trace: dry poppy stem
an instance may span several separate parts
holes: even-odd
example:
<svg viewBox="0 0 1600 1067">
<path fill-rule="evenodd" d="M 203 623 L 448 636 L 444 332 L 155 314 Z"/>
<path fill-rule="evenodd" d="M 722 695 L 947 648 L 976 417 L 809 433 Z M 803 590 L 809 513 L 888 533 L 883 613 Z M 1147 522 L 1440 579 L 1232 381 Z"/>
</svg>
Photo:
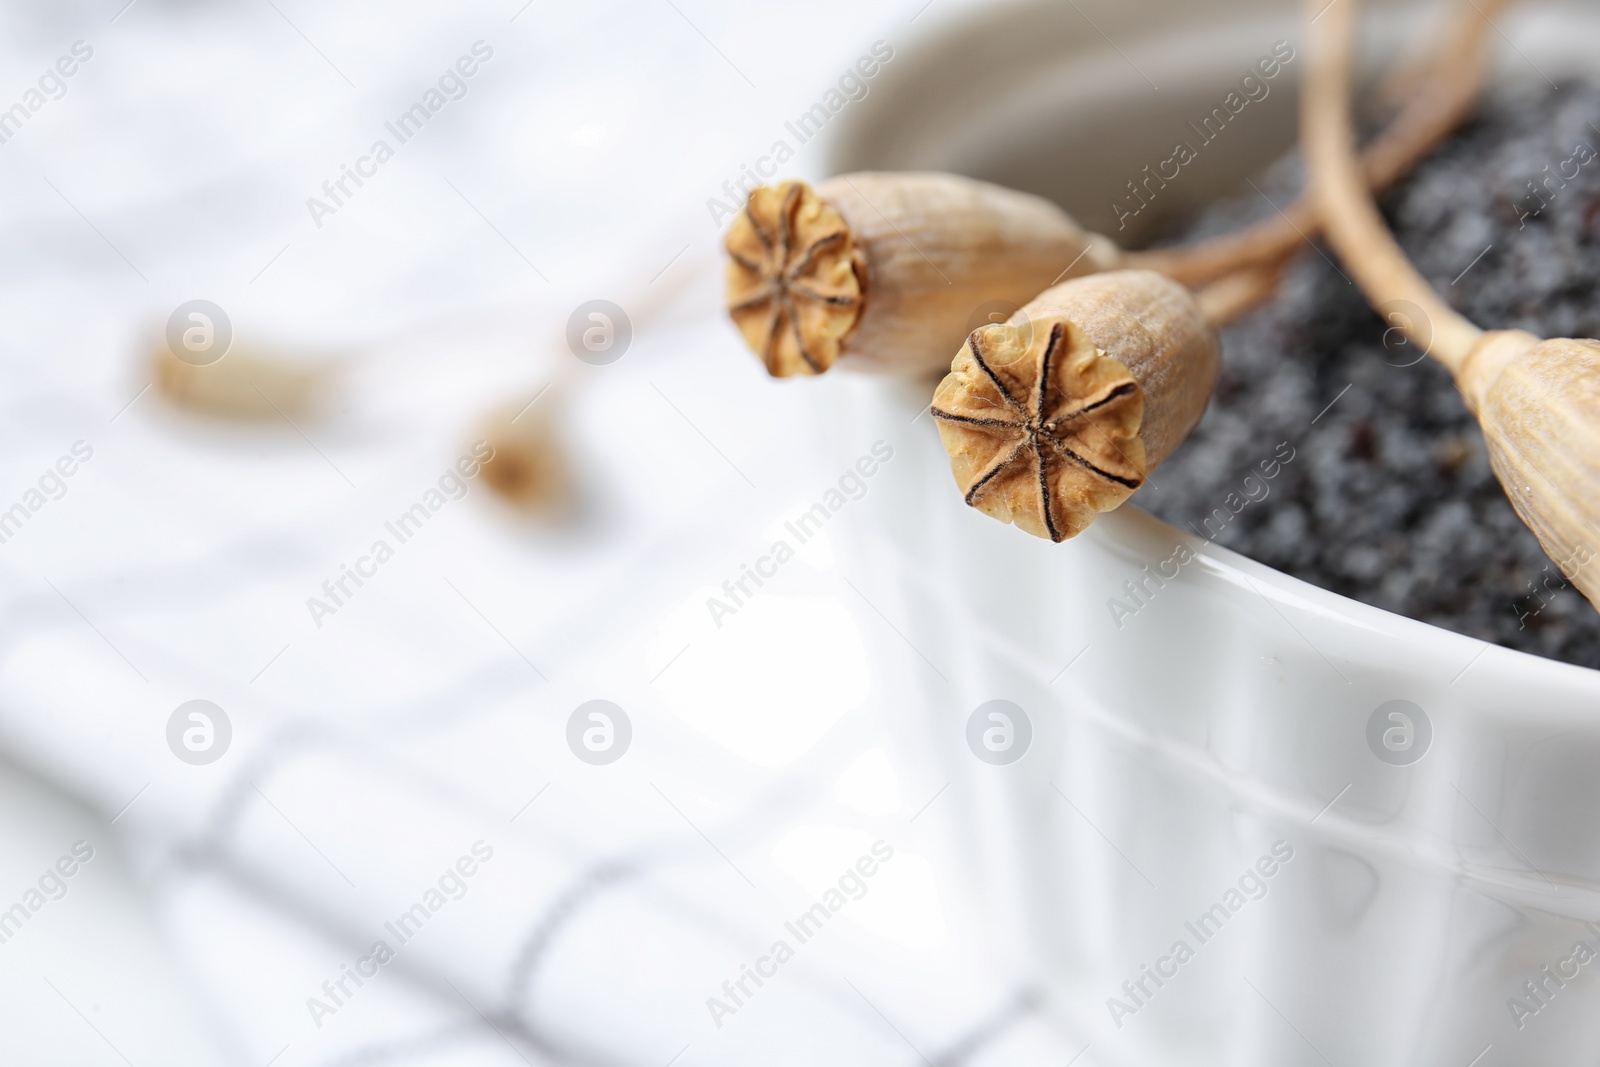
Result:
<svg viewBox="0 0 1600 1067">
<path fill-rule="evenodd" d="M 1434 58 L 1407 104 L 1361 154 L 1361 179 L 1378 194 L 1388 189 L 1435 149 L 1471 112 L 1482 86 L 1493 31 L 1492 16 L 1516 0 L 1479 0 L 1460 5 L 1446 35 L 1446 43 Z M 1122 266 L 1155 270 L 1191 285 L 1211 281 L 1242 267 L 1283 257 L 1317 234 L 1322 226 L 1312 197 L 1306 193 L 1279 214 L 1235 232 L 1186 247 L 1124 253 Z"/>
<path fill-rule="evenodd" d="M 567 352 L 572 343 L 564 328 L 537 347 L 555 354 L 552 369 L 539 383 L 532 383 L 513 401 L 483 412 L 474 432 L 491 446 L 494 454 L 482 464 L 482 481 L 505 503 L 531 520 L 551 522 L 574 518 L 582 508 L 585 489 L 566 415 L 582 387 L 603 377 L 603 372 L 578 368 L 576 351 Z M 627 288 L 619 299 L 633 335 L 651 329 L 681 306 L 687 287 L 704 276 L 700 249 L 689 253 L 687 246 L 654 278 Z M 652 262 L 664 257 L 664 248 L 658 243 L 646 251 Z M 670 277 L 661 277 L 681 260 L 686 259 Z"/>
<path fill-rule="evenodd" d="M 1410 338 L 1450 370 L 1484 432 L 1491 463 L 1510 501 L 1566 577 L 1600 607 L 1600 578 L 1589 565 L 1600 545 L 1600 341 L 1560 339 L 1544 341 L 1524 331 L 1482 331 L 1443 301 L 1411 263 L 1386 226 L 1361 173 L 1355 152 L 1350 100 L 1359 0 L 1340 0 L 1324 9 L 1325 0 L 1311 0 L 1313 47 L 1303 108 L 1303 134 L 1313 190 L 1332 244 L 1372 304 L 1381 311 L 1409 303 L 1398 325 Z"/>
<path fill-rule="evenodd" d="M 1225 326 L 1275 296 L 1287 261 L 1286 257 L 1275 261 L 1242 268 L 1214 281 L 1195 292 L 1195 298 L 1205 319 L 1216 327 Z"/>
<path fill-rule="evenodd" d="M 1373 305 L 1405 301 L 1415 306 L 1421 314 L 1401 328 L 1458 376 L 1466 358 L 1484 333 L 1449 306 L 1411 263 L 1390 232 L 1365 184 L 1353 151 L 1354 132 L 1350 106 L 1355 27 L 1359 15 L 1358 0 L 1342 0 L 1321 13 L 1312 29 L 1317 50 L 1312 55 L 1305 93 L 1303 124 L 1305 150 L 1313 187 L 1330 240 Z M 1472 11 L 1473 0 L 1462 5 Z M 1423 332 L 1425 321 L 1432 339 Z"/>
</svg>

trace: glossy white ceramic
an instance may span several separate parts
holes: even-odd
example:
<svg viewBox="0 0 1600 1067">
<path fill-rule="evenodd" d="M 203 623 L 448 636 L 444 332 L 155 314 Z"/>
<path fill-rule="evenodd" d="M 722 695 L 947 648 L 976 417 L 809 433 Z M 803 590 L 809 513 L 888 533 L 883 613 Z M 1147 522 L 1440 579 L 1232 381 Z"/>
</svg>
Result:
<svg viewBox="0 0 1600 1067">
<path fill-rule="evenodd" d="M 961 506 L 936 437 L 924 419 L 878 517 L 880 591 L 900 583 L 894 617 L 924 620 L 906 638 L 943 672 L 926 683 L 931 728 L 948 737 L 948 771 L 971 836 L 973 892 L 1011 920 L 1008 952 L 1029 961 L 1044 985 L 1040 1015 L 1085 1048 L 1079 1064 L 1205 1067 L 1523 1067 L 1592 1062 L 1600 1053 L 1600 924 L 1600 839 L 1600 674 L 1516 653 L 1334 596 L 1125 507 L 1067 545 L 1045 544 Z M 1111 218 L 1099 203 L 1170 141 L 1171 118 L 1221 94 L 1279 38 L 1302 48 L 1295 3 L 1078 3 L 992 7 L 924 32 L 836 135 L 834 168 L 957 168 L 1053 193 L 1097 226 Z M 1600 26 L 1594 9 L 1539 4 L 1506 19 L 1501 78 L 1558 76 L 1596 55 Z M 1253 123 L 1238 122 L 1206 163 L 1168 191 L 1173 211 L 1201 201 L 1284 148 L 1292 136 L 1293 89 L 1286 78 Z M 975 761 L 950 716 L 999 697 L 1026 709 L 1034 734 L 1025 758 L 1004 767 Z M 927 388 L 877 381 L 844 392 L 864 426 L 913 419 Z M 1375 48 L 1421 25 L 1405 10 L 1375 13 Z"/>
</svg>

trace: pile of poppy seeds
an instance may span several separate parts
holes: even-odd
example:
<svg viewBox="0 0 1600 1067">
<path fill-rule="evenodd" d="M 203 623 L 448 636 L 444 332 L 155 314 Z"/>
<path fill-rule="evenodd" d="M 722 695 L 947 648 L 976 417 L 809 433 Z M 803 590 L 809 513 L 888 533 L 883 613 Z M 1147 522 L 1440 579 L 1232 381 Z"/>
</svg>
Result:
<svg viewBox="0 0 1600 1067">
<path fill-rule="evenodd" d="M 1133 503 L 1177 526 L 1315 585 L 1371 605 L 1506 647 L 1578 665 L 1600 669 L 1600 613 L 1567 581 L 1514 511 L 1490 467 L 1480 431 L 1446 371 L 1371 309 L 1324 245 L 1294 260 L 1275 301 L 1224 331 L 1224 367 L 1209 410 L 1186 443 L 1160 467 Z M 1586 83 L 1542 84 L 1498 97 L 1382 202 L 1385 216 L 1420 271 L 1451 304 L 1484 328 L 1521 328 L 1546 337 L 1600 337 L 1600 88 Z M 1218 203 L 1187 236 L 1205 237 L 1265 216 L 1294 197 L 1302 179 L 1297 160 L 1287 159 L 1255 182 L 1263 192 Z M 1600 536 L 1590 552 L 1600 566 Z"/>
</svg>

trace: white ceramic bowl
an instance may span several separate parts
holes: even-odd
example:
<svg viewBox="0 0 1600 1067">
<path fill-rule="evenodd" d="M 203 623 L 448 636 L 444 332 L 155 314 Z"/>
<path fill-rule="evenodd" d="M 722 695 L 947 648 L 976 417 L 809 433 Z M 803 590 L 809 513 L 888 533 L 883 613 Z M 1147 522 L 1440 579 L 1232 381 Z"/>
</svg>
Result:
<svg viewBox="0 0 1600 1067">
<path fill-rule="evenodd" d="M 1048 986 L 1041 1014 L 1085 1049 L 1079 1065 L 1540 1067 L 1600 1056 L 1600 960 L 1580 962 L 1579 942 L 1599 953 L 1600 847 L 1600 673 L 1516 653 L 1368 607 L 1275 572 L 1126 507 L 1067 545 L 1045 544 L 962 507 L 931 429 L 904 460 L 913 471 L 878 512 L 893 550 L 876 550 L 904 592 L 896 617 L 927 620 L 906 637 L 951 677 L 927 681 L 929 706 L 964 707 L 1003 697 L 1028 710 L 1035 734 L 1027 757 L 1006 767 L 976 762 L 945 715 L 949 768 L 971 835 L 974 892 L 1014 918 L 1012 946 Z M 1168 151 L 1178 116 L 1202 113 L 1281 38 L 1300 51 L 1270 95 L 1156 203 L 1165 211 L 1193 208 L 1281 152 L 1294 136 L 1293 77 L 1305 63 L 1298 4 L 1259 0 L 1213 4 L 1077 2 L 984 7 L 898 45 L 898 57 L 835 133 L 832 169 L 954 169 L 1052 194 L 1088 223 L 1115 231 L 1110 194 Z M 1594 60 L 1600 14 L 1541 3 L 1502 23 L 1511 42 L 1498 78 L 1554 76 Z M 913 418 L 927 390 L 876 382 L 849 391 L 864 423 Z M 1375 711 L 1393 700 L 1416 705 L 1409 756 L 1368 740 Z M 1130 616 L 1114 620 L 1108 601 L 1182 551 L 1193 555 Z M 1374 13 L 1370 39 L 1377 52 L 1421 25 L 1410 9 Z M 1378 732 L 1406 725 L 1385 709 Z"/>
</svg>

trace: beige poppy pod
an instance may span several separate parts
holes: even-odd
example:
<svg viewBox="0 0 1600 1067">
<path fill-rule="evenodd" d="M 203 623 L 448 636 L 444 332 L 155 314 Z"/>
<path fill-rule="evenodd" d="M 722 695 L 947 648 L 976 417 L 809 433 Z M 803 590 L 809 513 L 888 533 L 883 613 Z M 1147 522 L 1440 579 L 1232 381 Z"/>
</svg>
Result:
<svg viewBox="0 0 1600 1067">
<path fill-rule="evenodd" d="M 501 499 L 519 511 L 544 519 L 559 518 L 571 512 L 576 498 L 575 483 L 558 421 L 558 395 L 515 408 L 506 407 L 487 414 L 477 433 L 493 450 L 481 467 L 481 479 Z"/>
<path fill-rule="evenodd" d="M 1489 332 L 1469 355 L 1456 379 L 1464 397 L 1478 416 L 1492 466 L 1511 503 L 1565 577 L 1593 603 L 1600 606 L 1600 341 L 1561 339 L 1543 340 L 1522 331 Z"/>
<path fill-rule="evenodd" d="M 324 405 L 337 370 L 327 361 L 312 363 L 285 355 L 235 347 L 218 361 L 203 365 L 190 364 L 174 355 L 163 336 L 152 343 L 147 364 L 155 388 L 175 405 L 197 412 L 240 420 L 268 420 L 286 418 L 296 421 L 315 417 Z"/>
<path fill-rule="evenodd" d="M 1082 532 L 1100 513 L 1118 508 L 1187 435 L 1206 409 L 1220 366 L 1220 347 L 1216 332 L 1193 296 L 1183 286 L 1151 271 L 1116 271 L 1068 281 L 1044 291 L 1005 323 L 980 328 L 971 334 L 935 393 L 931 410 L 966 503 L 1032 534 L 1059 542 Z"/>
<path fill-rule="evenodd" d="M 944 369 L 945 355 L 968 332 L 973 315 L 989 303 L 1019 305 L 1054 282 L 1115 266 L 1118 252 L 1108 239 L 1089 234 L 1049 201 L 976 180 L 938 173 L 854 173 L 830 178 L 813 188 L 796 180 L 754 190 L 726 237 L 728 309 L 744 337 L 775 377 L 823 373 L 841 359 L 864 369 L 916 373 Z"/>
</svg>

